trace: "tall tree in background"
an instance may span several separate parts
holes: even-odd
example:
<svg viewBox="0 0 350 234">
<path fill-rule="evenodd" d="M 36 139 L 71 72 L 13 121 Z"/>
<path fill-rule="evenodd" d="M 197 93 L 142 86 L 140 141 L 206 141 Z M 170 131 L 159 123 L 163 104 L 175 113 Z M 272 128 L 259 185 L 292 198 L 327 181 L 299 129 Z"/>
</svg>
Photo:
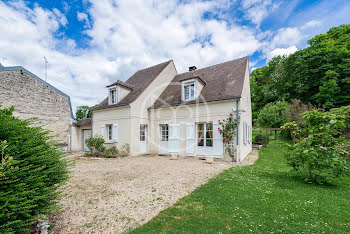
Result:
<svg viewBox="0 0 350 234">
<path fill-rule="evenodd" d="M 293 99 L 298 99 L 307 104 L 309 103 L 317 107 L 322 107 L 326 109 L 348 105 L 350 102 L 350 24 L 332 28 L 325 34 L 318 35 L 308 41 L 309 47 L 298 51 L 288 57 L 280 56 L 274 58 L 264 67 L 256 69 L 251 73 L 251 85 L 252 101 L 253 119 L 256 120 L 259 112 L 266 104 L 280 100 L 285 100 L 289 102 Z"/>
<path fill-rule="evenodd" d="M 86 118 L 91 118 L 91 116 L 92 112 L 91 114 L 92 109 L 96 107 L 96 105 L 95 105 L 91 107 L 90 107 L 86 105 L 84 105 L 77 107 L 77 109 L 75 115 L 75 120 L 80 120 Z"/>
<path fill-rule="evenodd" d="M 350 25 L 340 25 L 342 26 L 332 28 L 325 34 L 321 34 L 309 40 L 308 43 L 310 46 L 291 55 L 287 58 L 284 66 L 286 77 L 288 92 L 292 98 L 301 99 L 304 103 L 308 103 L 321 106 L 327 109 L 344 105 L 350 103 Z M 334 90 L 325 97 L 326 90 Z"/>
</svg>

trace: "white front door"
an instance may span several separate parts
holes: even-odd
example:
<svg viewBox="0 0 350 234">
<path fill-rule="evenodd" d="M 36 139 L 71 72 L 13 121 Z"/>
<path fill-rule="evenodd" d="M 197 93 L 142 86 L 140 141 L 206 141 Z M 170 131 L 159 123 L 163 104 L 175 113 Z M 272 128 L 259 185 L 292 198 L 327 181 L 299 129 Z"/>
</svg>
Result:
<svg viewBox="0 0 350 234">
<path fill-rule="evenodd" d="M 147 151 L 147 125 L 140 125 L 140 154 L 145 154 Z"/>
<path fill-rule="evenodd" d="M 90 150 L 87 146 L 85 141 L 87 141 L 85 140 L 91 137 L 91 130 L 83 130 L 83 150 L 86 151 L 90 151 Z"/>
<path fill-rule="evenodd" d="M 197 150 L 196 154 L 199 156 L 211 156 L 213 153 L 213 125 L 210 121 L 210 123 L 198 123 L 197 126 L 197 146 Z"/>
<path fill-rule="evenodd" d="M 169 128 L 167 124 L 164 124 L 160 125 L 160 151 L 159 149 L 160 154 L 169 154 Z"/>
</svg>

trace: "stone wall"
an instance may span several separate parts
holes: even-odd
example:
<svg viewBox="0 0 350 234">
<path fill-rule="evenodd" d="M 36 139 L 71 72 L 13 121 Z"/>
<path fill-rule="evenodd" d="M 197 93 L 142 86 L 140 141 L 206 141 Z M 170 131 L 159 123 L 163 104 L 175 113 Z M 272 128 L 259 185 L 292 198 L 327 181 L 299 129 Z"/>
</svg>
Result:
<svg viewBox="0 0 350 234">
<path fill-rule="evenodd" d="M 0 104 L 3 107 L 15 106 L 14 115 L 22 119 L 26 119 L 34 117 L 38 118 L 37 124 L 53 132 L 51 134 L 55 136 L 54 139 L 63 144 L 68 144 L 69 128 L 72 122 L 69 98 L 56 90 L 28 74 L 24 71 L 19 69 L 17 70 L 0 70 Z"/>
</svg>

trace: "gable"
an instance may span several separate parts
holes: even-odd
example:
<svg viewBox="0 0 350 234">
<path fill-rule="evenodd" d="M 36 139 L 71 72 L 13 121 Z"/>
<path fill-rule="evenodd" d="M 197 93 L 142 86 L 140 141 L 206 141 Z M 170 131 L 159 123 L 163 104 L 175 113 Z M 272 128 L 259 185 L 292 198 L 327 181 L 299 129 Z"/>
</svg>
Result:
<svg viewBox="0 0 350 234">
<path fill-rule="evenodd" d="M 204 68 L 176 75 L 172 81 L 151 108 L 157 108 L 187 104 L 191 104 L 199 102 L 207 102 L 231 99 L 236 98 L 241 96 L 248 63 L 248 57 L 238 59 L 219 64 Z M 184 102 L 181 97 L 182 91 L 182 81 L 189 79 L 196 78 L 198 76 L 203 83 L 203 87 L 199 96 L 196 100 L 188 102 Z"/>
<path fill-rule="evenodd" d="M 114 85 L 123 85 L 128 87 L 132 90 L 122 99 L 116 104 L 112 105 L 108 105 L 108 96 L 93 110 L 96 110 L 114 107 L 128 105 L 137 99 L 141 94 L 163 70 L 171 61 L 170 59 L 169 61 L 150 67 L 140 70 L 133 74 L 127 81 L 123 82 L 123 84 L 119 81 L 115 82 L 107 87 Z"/>
</svg>

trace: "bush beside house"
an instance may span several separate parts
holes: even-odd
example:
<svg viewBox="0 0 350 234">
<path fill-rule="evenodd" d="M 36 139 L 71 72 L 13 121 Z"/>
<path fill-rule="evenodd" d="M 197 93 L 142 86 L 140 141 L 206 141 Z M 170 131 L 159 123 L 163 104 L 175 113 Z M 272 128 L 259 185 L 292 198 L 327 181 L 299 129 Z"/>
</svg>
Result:
<svg viewBox="0 0 350 234">
<path fill-rule="evenodd" d="M 56 148 L 48 135 L 48 131 L 44 130 L 40 127 L 32 127 L 33 120 L 20 120 L 12 115 L 14 108 L 0 109 L 0 127 L 1 155 L 2 159 L 0 169 L 0 233 L 17 232 L 30 232 L 29 227 L 36 219 L 42 215 L 48 214 L 56 208 L 57 192 L 58 187 L 66 180 L 68 174 L 66 161 L 62 159 L 63 153 Z"/>
<path fill-rule="evenodd" d="M 113 157 L 117 157 L 120 156 L 124 157 L 129 155 L 130 147 L 128 144 L 125 144 L 120 147 L 120 149 L 114 146 L 108 148 L 105 146 L 105 142 L 102 136 L 98 135 L 94 136 L 87 139 L 86 140 L 87 147 L 92 151 L 85 156 L 109 157 L 109 158 Z"/>
</svg>

